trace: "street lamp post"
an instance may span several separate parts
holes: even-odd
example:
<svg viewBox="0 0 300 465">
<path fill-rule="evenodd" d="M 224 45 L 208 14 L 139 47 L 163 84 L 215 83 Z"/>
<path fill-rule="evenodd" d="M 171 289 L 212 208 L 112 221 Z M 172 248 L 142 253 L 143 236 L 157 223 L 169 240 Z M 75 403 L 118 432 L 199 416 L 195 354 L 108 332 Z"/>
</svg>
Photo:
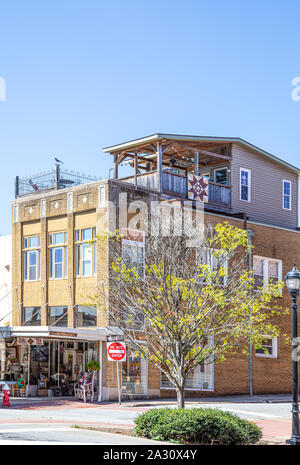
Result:
<svg viewBox="0 0 300 465">
<path fill-rule="evenodd" d="M 298 308 L 297 301 L 300 291 L 300 273 L 297 269 L 295 264 L 293 270 L 288 273 L 285 278 L 286 284 L 292 298 L 292 391 L 293 395 L 292 406 L 292 434 L 291 438 L 287 442 L 288 444 L 295 445 L 300 445 L 299 416 L 298 389 L 298 370 L 297 347 L 297 319 L 297 312 Z"/>
</svg>

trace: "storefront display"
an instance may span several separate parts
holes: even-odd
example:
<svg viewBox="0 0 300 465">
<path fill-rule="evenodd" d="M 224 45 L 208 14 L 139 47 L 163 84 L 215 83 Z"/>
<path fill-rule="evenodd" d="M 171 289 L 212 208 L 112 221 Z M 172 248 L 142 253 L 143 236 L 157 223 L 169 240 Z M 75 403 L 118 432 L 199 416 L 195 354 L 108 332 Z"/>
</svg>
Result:
<svg viewBox="0 0 300 465">
<path fill-rule="evenodd" d="M 58 396 L 74 394 L 74 386 L 78 381 L 81 374 L 85 372 L 85 365 L 92 360 L 97 360 L 97 342 L 67 341 L 51 339 L 45 340 L 38 338 L 24 338 L 18 337 L 7 341 L 5 352 L 5 372 L 1 375 L 5 380 L 16 383 L 18 379 L 23 379 L 25 383 L 28 395 L 49 396 L 56 395 Z M 36 344 L 36 342 L 41 342 L 41 344 Z"/>
<path fill-rule="evenodd" d="M 132 351 L 128 353 L 126 361 L 122 363 L 122 395 L 147 395 L 147 362 L 142 356 L 140 352 L 136 351 Z"/>
</svg>

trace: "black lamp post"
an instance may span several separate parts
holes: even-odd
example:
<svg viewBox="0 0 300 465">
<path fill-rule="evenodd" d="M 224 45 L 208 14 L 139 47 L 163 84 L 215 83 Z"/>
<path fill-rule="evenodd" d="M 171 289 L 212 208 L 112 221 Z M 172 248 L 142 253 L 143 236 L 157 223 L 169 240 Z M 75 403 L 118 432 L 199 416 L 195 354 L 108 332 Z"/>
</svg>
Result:
<svg viewBox="0 0 300 465">
<path fill-rule="evenodd" d="M 298 370 L 297 347 L 297 312 L 298 308 L 297 301 L 300 291 L 300 273 L 297 269 L 295 264 L 293 270 L 288 273 L 285 278 L 286 284 L 292 298 L 292 382 L 293 384 L 292 389 L 293 393 L 292 408 L 292 434 L 291 439 L 288 440 L 287 443 L 293 445 L 300 445 L 299 416 L 298 389 Z"/>
</svg>

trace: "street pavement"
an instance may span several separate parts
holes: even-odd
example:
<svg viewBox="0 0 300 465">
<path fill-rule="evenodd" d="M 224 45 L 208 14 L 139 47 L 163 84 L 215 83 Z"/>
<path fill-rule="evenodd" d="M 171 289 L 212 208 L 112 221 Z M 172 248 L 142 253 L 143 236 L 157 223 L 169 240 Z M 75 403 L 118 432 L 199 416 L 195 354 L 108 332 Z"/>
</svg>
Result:
<svg viewBox="0 0 300 465">
<path fill-rule="evenodd" d="M 82 429 L 75 429 L 68 426 L 67 427 L 55 425 L 56 426 L 43 425 L 32 424 L 24 426 L 14 425 L 1 426 L 0 433 L 0 445 L 75 445 L 138 445 L 145 446 L 161 444 L 159 442 L 123 435 L 99 431 L 94 431 Z"/>
<path fill-rule="evenodd" d="M 175 400 L 157 400 L 126 402 L 120 406 L 116 403 L 85 403 L 76 401 L 72 398 L 34 399 L 11 399 L 11 408 L 0 408 L 0 445 L 11 444 L 74 444 L 156 444 L 158 442 L 126 436 L 126 432 L 130 433 L 134 425 L 134 418 L 141 413 L 151 408 L 169 407 L 176 408 Z M 243 418 L 253 421 L 263 429 L 263 440 L 267 443 L 283 444 L 291 433 L 291 396 L 279 395 L 277 396 L 255 396 L 255 398 L 249 398 L 242 396 L 219 398 L 210 398 L 188 401 L 185 407 L 210 407 L 232 412 Z M 76 428 L 75 426 L 98 428 L 103 431 L 94 431 Z M 123 434 L 113 434 L 121 429 Z"/>
</svg>

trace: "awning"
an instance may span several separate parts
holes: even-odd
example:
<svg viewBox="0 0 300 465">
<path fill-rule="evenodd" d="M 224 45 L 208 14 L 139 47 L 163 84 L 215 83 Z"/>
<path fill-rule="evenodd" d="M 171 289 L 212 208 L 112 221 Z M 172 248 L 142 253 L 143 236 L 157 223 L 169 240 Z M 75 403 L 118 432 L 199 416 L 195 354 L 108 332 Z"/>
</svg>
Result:
<svg viewBox="0 0 300 465">
<path fill-rule="evenodd" d="M 82 328 L 78 329 L 61 327 L 49 326 L 14 326 L 10 328 L 11 332 L 11 337 L 38 337 L 50 339 L 68 339 L 73 340 L 100 341 L 106 341 L 107 333 L 107 328 L 98 328 L 94 329 Z"/>
</svg>

